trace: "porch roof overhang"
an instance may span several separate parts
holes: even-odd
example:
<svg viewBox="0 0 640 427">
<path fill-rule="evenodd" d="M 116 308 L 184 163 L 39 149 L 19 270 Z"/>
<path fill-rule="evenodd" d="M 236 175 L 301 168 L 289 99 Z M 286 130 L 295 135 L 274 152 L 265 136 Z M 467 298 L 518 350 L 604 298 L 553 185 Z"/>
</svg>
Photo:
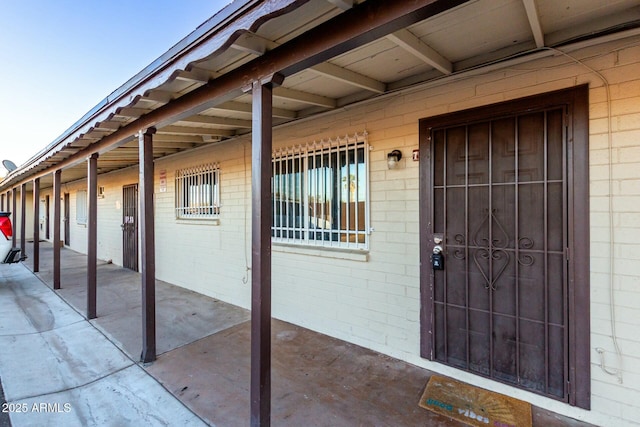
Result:
<svg viewBox="0 0 640 427">
<path fill-rule="evenodd" d="M 251 133 L 251 96 L 242 91 L 247 85 L 277 72 L 286 77 L 283 85 L 274 90 L 274 126 L 280 125 L 421 85 L 440 84 L 515 62 L 556 54 L 551 48 L 570 49 L 607 40 L 640 34 L 640 3 L 636 0 L 611 0 L 604 6 L 600 0 L 584 0 L 568 3 L 548 0 L 419 0 L 408 2 L 391 2 L 383 0 L 237 0 L 223 9 L 98 104 L 59 137 L 0 182 L 0 193 L 41 176 L 41 187 L 51 186 L 53 170 L 63 169 L 63 183 L 85 178 L 87 171 L 84 161 L 94 153 L 100 153 L 97 172 L 104 173 L 138 164 L 138 131 L 155 126 L 153 157 L 158 158 Z"/>
</svg>

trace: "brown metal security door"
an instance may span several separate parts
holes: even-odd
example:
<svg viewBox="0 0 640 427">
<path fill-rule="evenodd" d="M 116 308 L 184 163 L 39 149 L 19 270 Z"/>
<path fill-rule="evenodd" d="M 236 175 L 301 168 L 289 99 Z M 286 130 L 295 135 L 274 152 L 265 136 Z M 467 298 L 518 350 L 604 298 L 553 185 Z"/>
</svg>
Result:
<svg viewBox="0 0 640 427">
<path fill-rule="evenodd" d="M 123 220 L 122 224 L 123 236 L 123 266 L 138 272 L 138 184 L 123 186 Z"/>
<path fill-rule="evenodd" d="M 64 197 L 64 216 L 63 220 L 64 224 L 64 245 L 70 246 L 70 194 L 65 192 Z"/>
<path fill-rule="evenodd" d="M 567 220 L 565 115 L 563 107 L 497 119 L 432 130 L 432 173 L 433 239 L 442 238 L 445 270 L 434 271 L 433 320 L 433 358 L 444 363 L 562 400 L 567 398 L 568 357 L 567 298 Z"/>
<path fill-rule="evenodd" d="M 50 196 L 46 194 L 45 199 L 45 237 L 48 241 L 50 238 L 50 213 L 49 215 L 50 209 Z"/>
</svg>

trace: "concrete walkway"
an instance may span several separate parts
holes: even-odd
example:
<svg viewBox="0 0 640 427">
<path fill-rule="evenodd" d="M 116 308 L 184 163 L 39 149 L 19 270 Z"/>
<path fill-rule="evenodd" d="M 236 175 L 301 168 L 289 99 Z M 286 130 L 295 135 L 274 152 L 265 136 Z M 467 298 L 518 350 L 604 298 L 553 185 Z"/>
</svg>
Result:
<svg viewBox="0 0 640 427">
<path fill-rule="evenodd" d="M 158 360 L 148 366 L 138 364 L 141 349 L 140 274 L 106 263 L 98 263 L 98 319 L 86 322 L 86 256 L 62 249 L 62 290 L 52 291 L 52 246 L 41 242 L 40 272 L 33 275 L 31 261 L 15 265 L 0 265 L 0 377 L 7 402 L 27 411 L 10 413 L 13 426 L 160 425 L 193 425 L 244 426 L 249 425 L 250 330 L 249 313 L 245 310 L 157 280 L 157 322 Z M 426 370 L 345 342 L 284 322 L 273 320 L 272 426 L 459 426 L 463 424 L 420 408 L 418 401 L 431 373 Z M 533 426 L 583 426 L 587 425 L 534 407 Z"/>
<path fill-rule="evenodd" d="M 117 347 L 97 328 L 46 286 L 22 264 L 0 265 L 0 376 L 13 426 L 164 425 L 168 426 L 187 425 L 191 426 L 206 425 L 201 419 L 186 407 L 140 366 Z"/>
</svg>

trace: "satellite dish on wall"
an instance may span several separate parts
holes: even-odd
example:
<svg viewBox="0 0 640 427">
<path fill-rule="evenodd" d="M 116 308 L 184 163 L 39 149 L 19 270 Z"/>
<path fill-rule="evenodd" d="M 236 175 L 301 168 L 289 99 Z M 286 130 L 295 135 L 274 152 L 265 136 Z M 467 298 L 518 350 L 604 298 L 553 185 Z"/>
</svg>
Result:
<svg viewBox="0 0 640 427">
<path fill-rule="evenodd" d="M 17 169 L 17 166 L 10 160 L 3 160 L 2 162 L 3 166 L 7 169 L 7 171 L 11 172 Z"/>
</svg>

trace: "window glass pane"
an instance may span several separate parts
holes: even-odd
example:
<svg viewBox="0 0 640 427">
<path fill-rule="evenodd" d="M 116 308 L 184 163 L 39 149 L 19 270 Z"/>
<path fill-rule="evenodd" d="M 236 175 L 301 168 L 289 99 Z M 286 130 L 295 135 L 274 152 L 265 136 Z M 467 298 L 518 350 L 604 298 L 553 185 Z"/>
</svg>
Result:
<svg viewBox="0 0 640 427">
<path fill-rule="evenodd" d="M 335 227 L 342 231 L 353 231 L 360 230 L 364 231 L 364 225 L 365 199 L 364 192 L 366 187 L 363 181 L 365 175 L 364 154 L 364 148 L 355 149 L 351 147 L 340 155 L 340 165 L 339 174 L 341 186 L 339 199 L 340 205 L 340 211 L 339 224 Z M 355 234 L 347 233 L 341 237 L 342 242 L 346 240 L 352 242 L 360 240 Z M 359 229 L 359 223 L 363 225 Z"/>
<path fill-rule="evenodd" d="M 311 230 L 310 239 L 317 240 L 329 240 L 330 233 L 319 231 L 313 232 L 313 230 L 332 230 L 333 224 L 332 201 L 334 198 L 334 169 L 331 164 L 331 155 L 327 153 L 310 156 L 308 162 L 308 172 L 310 188 L 308 196 L 308 202 L 311 209 L 309 220 L 309 227 Z"/>
</svg>

